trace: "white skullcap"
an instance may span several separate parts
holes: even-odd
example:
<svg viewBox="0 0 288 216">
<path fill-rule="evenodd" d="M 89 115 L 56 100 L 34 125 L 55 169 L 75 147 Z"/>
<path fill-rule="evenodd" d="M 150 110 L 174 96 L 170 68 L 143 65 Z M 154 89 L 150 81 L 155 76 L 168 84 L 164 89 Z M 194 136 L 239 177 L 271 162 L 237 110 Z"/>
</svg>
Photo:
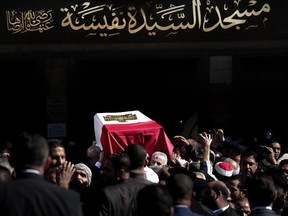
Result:
<svg viewBox="0 0 288 216">
<path fill-rule="evenodd" d="M 229 165 L 231 164 L 225 161 L 219 161 L 221 162 L 217 162 L 215 165 L 215 167 L 214 167 L 217 172 L 221 175 L 227 177 L 231 177 L 233 173 L 233 169 L 231 165 Z"/>
<path fill-rule="evenodd" d="M 92 174 L 91 170 L 88 166 L 83 163 L 78 163 L 73 166 L 77 169 L 83 170 L 86 174 L 88 179 L 88 185 L 87 185 L 88 187 L 91 183 L 92 178 Z"/>
</svg>

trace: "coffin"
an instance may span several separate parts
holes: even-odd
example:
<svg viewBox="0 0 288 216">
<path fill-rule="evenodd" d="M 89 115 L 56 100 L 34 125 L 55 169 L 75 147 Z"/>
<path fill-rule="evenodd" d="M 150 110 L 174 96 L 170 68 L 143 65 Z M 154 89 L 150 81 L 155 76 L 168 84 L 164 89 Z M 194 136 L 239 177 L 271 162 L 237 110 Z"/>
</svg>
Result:
<svg viewBox="0 0 288 216">
<path fill-rule="evenodd" d="M 94 116 L 94 126 L 96 143 L 105 153 L 105 158 L 111 154 L 118 151 L 123 151 L 128 144 L 134 143 L 138 143 L 144 146 L 150 156 L 154 151 L 161 151 L 166 153 L 169 158 L 172 154 L 173 149 L 173 145 L 166 134 L 164 129 L 162 126 L 139 111 L 135 110 L 133 111 L 118 112 L 96 113 Z"/>
</svg>

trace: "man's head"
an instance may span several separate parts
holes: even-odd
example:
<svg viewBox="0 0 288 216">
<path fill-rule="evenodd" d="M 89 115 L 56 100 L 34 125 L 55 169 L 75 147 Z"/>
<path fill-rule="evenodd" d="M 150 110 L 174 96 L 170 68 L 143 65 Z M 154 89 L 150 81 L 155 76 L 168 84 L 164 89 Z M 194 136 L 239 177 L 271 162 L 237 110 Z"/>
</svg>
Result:
<svg viewBox="0 0 288 216">
<path fill-rule="evenodd" d="M 90 186 L 92 177 L 92 173 L 89 167 L 83 163 L 78 163 L 74 165 L 75 171 L 71 179 L 69 186 L 70 189 L 73 189 L 79 192 L 80 192 L 82 188 Z"/>
<path fill-rule="evenodd" d="M 147 152 L 143 145 L 141 145 L 137 143 L 132 143 L 134 144 L 130 144 L 125 148 L 124 152 L 129 156 L 131 165 L 131 170 L 144 170 L 145 165 L 147 165 L 146 162 Z"/>
<path fill-rule="evenodd" d="M 47 141 L 43 136 L 37 133 L 32 133 L 22 132 L 24 133 L 19 134 L 16 139 L 13 143 L 13 153 L 11 157 L 11 161 L 14 168 L 15 167 L 17 174 L 17 170 L 25 169 L 30 168 L 39 170 L 41 174 L 44 174 L 44 172 L 47 167 L 49 162 L 50 162 L 48 157 L 49 153 L 49 149 Z"/>
<path fill-rule="evenodd" d="M 78 163 L 74 165 L 75 171 L 73 175 L 74 176 L 76 176 L 81 183 L 87 186 L 89 186 L 91 184 L 92 174 L 91 170 L 88 166 L 83 163 Z"/>
<path fill-rule="evenodd" d="M 152 155 L 151 157 L 150 164 L 152 166 L 159 165 L 157 166 L 167 165 L 168 158 L 166 154 L 163 152 L 159 151 L 155 151 Z"/>
<path fill-rule="evenodd" d="M 49 149 L 50 149 L 49 154 L 51 158 L 51 167 L 60 167 L 64 165 L 66 161 L 66 154 L 65 149 L 60 140 L 56 139 L 50 139 L 49 141 L 48 139 Z"/>
<path fill-rule="evenodd" d="M 256 152 L 248 150 L 248 151 L 243 152 L 241 155 L 240 169 L 240 173 L 244 175 L 245 176 L 251 176 L 257 171 L 258 167 L 258 156 Z"/>
<path fill-rule="evenodd" d="M 215 210 L 222 208 L 228 205 L 228 197 L 230 196 L 230 192 L 228 188 L 224 182 L 220 181 L 210 181 L 207 186 L 204 198 L 203 199 L 203 204 L 205 205 L 214 211 Z"/>
<path fill-rule="evenodd" d="M 276 197 L 277 192 L 274 180 L 273 180 L 272 176 L 261 172 L 259 172 L 248 178 L 246 179 L 247 197 L 252 208 L 260 206 L 271 206 L 271 208 Z"/>
<path fill-rule="evenodd" d="M 88 166 L 93 167 L 94 167 L 97 161 L 99 161 L 101 152 L 101 148 L 100 147 L 95 145 L 96 144 L 91 145 L 87 150 L 87 160 Z"/>
<path fill-rule="evenodd" d="M 130 168 L 130 159 L 128 155 L 126 153 L 122 152 L 116 152 L 112 154 L 108 156 L 108 157 L 105 161 L 103 167 L 103 176 L 105 180 L 105 181 L 108 185 L 113 184 L 114 184 L 125 179 L 129 178 Z"/>
</svg>

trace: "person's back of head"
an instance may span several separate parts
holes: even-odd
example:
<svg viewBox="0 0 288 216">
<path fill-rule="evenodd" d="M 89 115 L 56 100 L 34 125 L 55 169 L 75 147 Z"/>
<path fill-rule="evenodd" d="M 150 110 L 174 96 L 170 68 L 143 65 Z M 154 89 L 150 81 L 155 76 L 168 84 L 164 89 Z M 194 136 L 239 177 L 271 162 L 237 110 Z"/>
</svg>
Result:
<svg viewBox="0 0 288 216">
<path fill-rule="evenodd" d="M 129 156 L 124 152 L 116 152 L 109 156 L 108 160 L 112 162 L 113 166 L 117 172 L 118 171 L 121 169 L 125 170 L 125 172 L 130 172 L 131 168 L 131 162 Z"/>
<path fill-rule="evenodd" d="M 230 192 L 226 184 L 224 184 L 226 183 L 220 180 L 216 181 L 213 182 L 215 183 L 211 185 L 213 185 L 212 188 L 216 193 L 218 197 L 220 193 L 221 193 L 223 200 L 224 201 L 228 201 L 228 198 L 230 194 Z"/>
<path fill-rule="evenodd" d="M 210 181 L 207 185 L 207 186 L 204 198 L 203 199 L 203 204 L 205 205 L 214 211 L 218 209 L 224 208 L 225 206 L 229 205 L 228 200 L 228 198 L 230 194 L 230 192 L 228 188 L 224 182 L 219 180 L 213 180 L 215 181 Z"/>
<path fill-rule="evenodd" d="M 194 195 L 193 199 L 198 201 L 202 201 L 203 198 L 205 194 L 206 187 L 209 181 L 206 177 L 208 174 L 205 175 L 205 171 L 194 171 L 195 176 L 193 189 Z"/>
<path fill-rule="evenodd" d="M 271 176 L 264 173 L 259 172 L 257 173 L 256 173 L 252 176 L 246 179 L 247 197 L 248 198 L 252 208 L 259 206 L 271 206 L 272 208 L 272 204 L 276 197 L 275 195 L 276 189 L 273 179 Z"/>
<path fill-rule="evenodd" d="M 175 173 L 168 177 L 166 181 L 166 185 L 168 188 L 174 200 L 174 204 L 181 204 L 189 206 L 191 205 L 191 201 L 193 190 L 194 183 L 190 176 L 187 175 L 183 173 Z"/>
<path fill-rule="evenodd" d="M 132 143 L 134 144 L 128 144 L 130 145 L 126 146 L 125 150 L 124 150 L 127 155 L 129 156 L 131 164 L 131 170 L 140 169 L 144 169 L 146 162 L 147 152 L 143 145 L 141 145 L 137 143 Z"/>
<path fill-rule="evenodd" d="M 111 185 L 123 180 L 129 178 L 130 168 L 131 167 L 130 160 L 129 156 L 124 152 L 116 152 L 108 156 L 104 163 L 103 168 L 103 176 L 105 180 L 106 184 Z"/>
<path fill-rule="evenodd" d="M 137 210 L 138 216 L 168 216 L 172 215 L 173 211 L 173 199 L 168 188 L 163 185 L 159 184 L 150 184 L 152 185 L 147 185 L 138 192 L 137 201 Z"/>
<path fill-rule="evenodd" d="M 17 170 L 20 170 L 26 168 L 31 168 L 38 169 L 41 173 L 45 171 L 46 166 L 48 165 L 48 161 L 49 149 L 47 141 L 43 136 L 37 133 L 31 133 L 23 132 L 17 136 L 15 141 L 13 143 L 13 150 L 12 159 L 11 157 L 12 164 L 15 168 L 17 174 Z"/>
</svg>

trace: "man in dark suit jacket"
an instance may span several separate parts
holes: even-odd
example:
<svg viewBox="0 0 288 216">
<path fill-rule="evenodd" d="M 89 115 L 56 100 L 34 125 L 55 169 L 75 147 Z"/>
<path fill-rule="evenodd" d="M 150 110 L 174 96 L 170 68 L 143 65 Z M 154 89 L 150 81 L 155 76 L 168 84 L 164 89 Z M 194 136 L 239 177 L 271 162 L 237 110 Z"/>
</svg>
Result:
<svg viewBox="0 0 288 216">
<path fill-rule="evenodd" d="M 194 183 L 190 176 L 184 173 L 179 172 L 178 170 L 176 171 L 172 170 L 175 172 L 171 172 L 171 176 L 168 177 L 166 181 L 166 185 L 172 196 L 173 200 L 174 207 L 174 211 L 173 216 L 199 216 L 201 215 L 191 210 L 191 206 L 193 190 Z M 175 169 L 177 168 L 173 168 L 171 169 Z"/>
<path fill-rule="evenodd" d="M 47 141 L 44 137 L 38 134 L 21 133 L 13 143 L 13 152 L 11 156 L 13 166 L 15 167 L 16 173 L 16 178 L 6 183 L 0 184 L 0 203 L 1 215 L 10 216 L 83 216 L 81 204 L 80 196 L 77 192 L 57 186 L 46 181 L 43 176 L 46 168 L 48 167 L 51 160 L 49 157 L 49 149 Z"/>
<path fill-rule="evenodd" d="M 214 214 L 214 216 L 239 216 L 239 215 L 235 209 L 231 207 L 230 206 L 228 202 L 229 193 L 229 189 L 228 188 L 224 182 L 218 180 L 214 180 L 209 182 L 206 189 L 205 195 L 203 199 L 203 204 L 207 206 L 209 208 L 213 210 Z"/>
<path fill-rule="evenodd" d="M 116 152 L 108 156 L 104 162 L 103 167 L 103 174 L 104 184 L 100 184 L 100 186 L 91 188 L 88 197 L 84 203 L 84 212 L 85 216 L 98 216 L 96 215 L 105 216 L 133 216 L 137 214 L 137 201 L 138 191 L 147 185 L 154 184 L 154 183 L 146 179 L 145 176 L 144 169 L 147 152 L 142 145 L 134 143 L 127 146 L 123 152 Z"/>
<path fill-rule="evenodd" d="M 276 187 L 273 179 L 270 175 L 260 172 L 259 173 L 255 173 L 252 177 L 246 179 L 247 197 L 247 199 L 248 197 L 251 208 L 251 212 L 250 216 L 274 216 L 279 215 L 274 211 L 272 210 L 273 202 L 276 198 Z"/>
</svg>

